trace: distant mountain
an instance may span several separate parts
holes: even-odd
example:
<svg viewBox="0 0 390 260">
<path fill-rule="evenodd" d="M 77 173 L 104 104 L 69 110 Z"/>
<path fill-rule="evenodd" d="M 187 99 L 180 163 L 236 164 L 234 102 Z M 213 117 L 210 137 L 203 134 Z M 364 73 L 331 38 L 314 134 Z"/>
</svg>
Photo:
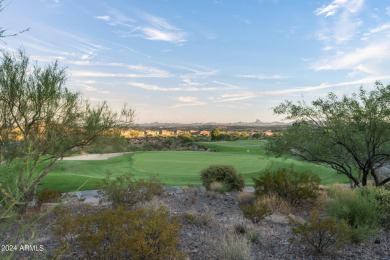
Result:
<svg viewBox="0 0 390 260">
<path fill-rule="evenodd" d="M 168 128 L 185 127 L 194 126 L 192 127 L 209 126 L 216 126 L 214 127 L 221 126 L 274 126 L 283 125 L 287 125 L 290 123 L 278 122 L 276 121 L 272 122 L 263 122 L 258 119 L 254 122 L 245 122 L 223 123 L 210 122 L 202 123 L 177 123 L 173 122 L 169 123 L 163 123 L 157 122 L 145 123 L 139 124 L 139 126 L 144 127 L 155 127 Z"/>
</svg>

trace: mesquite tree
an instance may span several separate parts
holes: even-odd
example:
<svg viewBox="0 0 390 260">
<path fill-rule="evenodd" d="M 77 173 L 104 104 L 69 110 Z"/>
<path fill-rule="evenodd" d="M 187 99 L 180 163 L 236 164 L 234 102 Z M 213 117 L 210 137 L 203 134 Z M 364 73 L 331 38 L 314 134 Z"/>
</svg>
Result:
<svg viewBox="0 0 390 260">
<path fill-rule="evenodd" d="M 351 95 L 345 95 L 340 98 L 333 93 L 328 94 L 327 98 L 320 98 L 314 101 L 309 105 L 302 101 L 296 103 L 286 101 L 273 109 L 276 114 L 287 115 L 286 119 L 294 120 L 293 124 L 285 131 L 281 137 L 274 138 L 270 143 L 270 150 L 277 153 L 288 153 L 299 157 L 304 160 L 328 166 L 340 173 L 346 175 L 355 186 L 366 186 L 369 179 L 373 180 L 376 186 L 380 186 L 390 181 L 390 176 L 380 178 L 378 171 L 390 158 L 390 85 L 386 86 L 377 81 L 373 90 L 368 92 L 361 88 L 359 92 Z"/>
<path fill-rule="evenodd" d="M 16 55 L 4 53 L 0 66 L 0 161 L 4 161 L 0 166 L 0 202 L 19 205 L 24 210 L 27 203 L 33 199 L 38 184 L 72 148 L 88 145 L 101 134 L 117 127 L 132 124 L 133 111 L 125 107 L 120 114 L 111 111 L 105 102 L 93 106 L 84 99 L 78 92 L 74 92 L 65 87 L 66 77 L 66 71 L 56 63 L 45 67 L 31 66 L 28 58 L 22 50 Z"/>
</svg>

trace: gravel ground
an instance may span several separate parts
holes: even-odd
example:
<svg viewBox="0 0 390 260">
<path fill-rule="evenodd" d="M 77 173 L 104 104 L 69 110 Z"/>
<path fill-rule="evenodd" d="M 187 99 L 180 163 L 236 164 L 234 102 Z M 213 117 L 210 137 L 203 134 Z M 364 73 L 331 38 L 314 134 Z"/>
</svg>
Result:
<svg viewBox="0 0 390 260">
<path fill-rule="evenodd" d="M 180 250 L 190 259 L 223 259 L 220 252 L 224 244 L 223 238 L 228 234 L 233 235 L 239 226 L 242 234 L 235 235 L 237 239 L 245 241 L 249 234 L 259 234 L 258 240 L 247 243 L 251 259 L 390 259 L 390 231 L 384 232 L 371 240 L 363 243 L 347 245 L 338 252 L 325 255 L 315 255 L 307 248 L 288 240 L 292 236 L 291 227 L 286 216 L 277 213 L 273 214 L 256 225 L 244 218 L 238 206 L 238 193 L 221 194 L 217 193 L 204 192 L 204 189 L 190 188 L 168 187 L 165 195 L 157 199 L 158 203 L 165 204 L 172 215 L 181 217 L 183 224 L 180 233 Z M 32 245 L 43 246 L 44 251 L 25 251 L 17 250 L 11 259 L 43 259 L 49 256 L 55 256 L 55 249 L 57 244 L 51 231 L 52 215 L 48 213 L 46 217 L 32 224 L 36 233 L 35 239 L 28 242 L 22 241 L 14 241 L 10 239 L 20 227 L 22 223 L 26 223 L 28 217 L 20 220 L 7 228 L 0 236 L 1 245 L 11 244 L 20 245 L 24 243 Z M 95 195 L 97 191 L 86 192 L 84 202 L 66 202 L 76 213 L 85 204 L 90 204 L 97 208 L 106 206 L 99 205 L 96 200 L 90 201 Z M 197 217 L 197 221 L 192 223 L 185 222 L 184 214 L 191 214 Z M 307 218 L 307 211 L 303 210 L 291 213 L 299 218 Z M 245 245 L 240 247 L 239 243 L 230 245 L 230 249 L 245 250 Z M 1 255 L 5 256 L 7 252 L 0 252 L 0 259 L 3 259 Z M 227 252 L 230 256 L 235 252 Z M 51 207 L 50 203 L 44 207 Z"/>
</svg>

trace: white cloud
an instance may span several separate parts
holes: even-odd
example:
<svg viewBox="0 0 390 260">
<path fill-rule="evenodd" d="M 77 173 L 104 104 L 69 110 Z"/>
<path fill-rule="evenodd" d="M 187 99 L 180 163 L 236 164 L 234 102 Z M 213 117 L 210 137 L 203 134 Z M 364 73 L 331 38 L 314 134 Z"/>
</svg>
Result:
<svg viewBox="0 0 390 260">
<path fill-rule="evenodd" d="M 247 75 L 239 75 L 235 77 L 241 78 L 245 78 L 262 79 L 279 79 L 288 78 L 287 76 L 279 75 L 270 75 L 260 74 L 256 74 L 252 75 L 251 74 Z"/>
<path fill-rule="evenodd" d="M 129 82 L 128 85 L 147 90 L 162 91 L 176 91 L 179 89 L 177 88 L 163 88 L 156 85 L 148 84 L 140 82 Z"/>
<path fill-rule="evenodd" d="M 73 77 L 95 77 L 99 78 L 106 77 L 112 77 L 131 78 L 143 78 L 160 77 L 148 74 L 142 74 L 122 73 L 110 73 L 94 71 L 80 71 L 72 70 L 68 73 Z"/>
<path fill-rule="evenodd" d="M 198 87 L 204 85 L 201 83 L 192 81 L 191 79 L 185 78 L 181 80 L 184 82 L 180 85 L 183 86 Z"/>
<path fill-rule="evenodd" d="M 330 4 L 316 9 L 315 12 L 316 15 L 325 15 L 325 17 L 332 16 L 333 16 L 340 10 L 345 9 L 349 12 L 354 13 L 358 12 L 361 8 L 364 2 L 364 0 L 335 0 Z"/>
<path fill-rule="evenodd" d="M 335 0 L 330 4 L 316 9 L 314 13 L 318 16 L 324 16 L 328 18 L 327 20 L 330 19 L 325 26 L 321 31 L 317 33 L 318 40 L 339 44 L 354 38 L 358 29 L 362 25 L 362 21 L 355 16 L 362 10 L 364 4 L 364 0 Z M 332 17 L 333 19 L 329 18 Z"/>
<path fill-rule="evenodd" d="M 235 85 L 230 84 L 217 81 L 213 81 L 213 83 L 214 83 L 228 87 L 228 89 L 240 89 L 243 88 Z"/>
<path fill-rule="evenodd" d="M 259 97 L 278 96 L 279 97 L 285 95 L 298 94 L 308 92 L 316 91 L 333 88 L 349 86 L 361 86 L 367 84 L 372 84 L 378 80 L 386 80 L 390 79 L 390 74 L 386 75 L 371 77 L 367 77 L 352 81 L 333 83 L 322 83 L 318 85 L 306 86 L 284 89 L 268 91 L 252 92 L 243 92 L 227 94 L 222 94 L 221 98 L 212 100 L 213 103 L 223 103 L 239 101 L 244 100 L 251 99 Z"/>
<path fill-rule="evenodd" d="M 117 11 L 113 17 L 110 17 L 110 20 L 108 24 L 121 28 L 121 30 L 115 32 L 118 33 L 123 37 L 140 37 L 148 40 L 157 41 L 163 41 L 172 43 L 177 44 L 182 44 L 187 41 L 187 34 L 182 30 L 170 24 L 166 19 L 156 16 L 149 14 L 139 12 L 138 15 L 140 19 L 136 20 L 131 18 L 129 18 Z"/>
<path fill-rule="evenodd" d="M 108 94 L 112 92 L 105 90 L 100 90 L 87 84 L 82 83 L 84 82 L 80 82 L 76 84 L 78 85 L 77 86 L 81 87 L 85 90 L 84 91 L 88 92 L 104 94 Z"/>
<path fill-rule="evenodd" d="M 155 85 L 143 83 L 144 82 L 130 82 L 127 84 L 134 87 L 141 88 L 146 90 L 159 91 L 168 92 L 172 91 L 181 92 L 189 92 L 208 91 L 219 91 L 224 89 L 212 87 L 176 87 L 166 88 Z"/>
<path fill-rule="evenodd" d="M 103 15 L 105 16 L 96 16 L 93 18 L 101 20 L 108 22 L 111 20 L 111 17 L 107 15 Z"/>
<path fill-rule="evenodd" d="M 144 33 L 144 38 L 149 40 L 153 40 L 164 41 L 175 43 L 181 43 L 186 41 L 184 33 L 180 31 L 164 31 L 156 28 L 150 27 L 140 27 L 137 29 Z"/>
<path fill-rule="evenodd" d="M 390 29 L 390 23 L 385 23 L 383 24 L 382 24 L 378 26 L 373 29 L 372 29 L 368 32 L 364 34 L 365 37 L 369 36 L 373 34 L 379 33 L 385 31 L 389 31 Z"/>
<path fill-rule="evenodd" d="M 233 94 L 226 94 L 222 95 L 222 98 L 214 101 L 214 103 L 221 103 L 238 101 L 255 98 L 258 97 L 258 94 L 252 93 L 237 93 Z"/>
<path fill-rule="evenodd" d="M 113 77 L 136 78 L 166 78 L 171 77 L 170 73 L 164 70 L 157 68 L 140 65 L 135 65 L 119 63 L 94 62 L 92 62 L 83 60 L 79 61 L 69 60 L 64 61 L 68 64 L 83 66 L 91 66 L 114 67 L 120 67 L 125 68 L 131 71 L 135 71 L 137 73 L 111 73 L 95 71 L 83 70 L 74 70 L 70 71 L 71 75 L 75 77 Z"/>
<path fill-rule="evenodd" d="M 175 99 L 181 102 L 184 102 L 181 104 L 177 104 L 170 107 L 173 108 L 177 108 L 189 106 L 197 106 L 204 105 L 207 103 L 202 101 L 201 101 L 197 98 L 199 97 L 187 96 L 176 97 Z"/>
<path fill-rule="evenodd" d="M 385 75 L 377 77 L 367 77 L 352 81 L 335 83 L 322 83 L 318 85 L 294 88 L 264 92 L 259 92 L 258 95 L 261 96 L 277 96 L 285 94 L 289 94 L 314 91 L 325 89 L 346 86 L 360 86 L 366 84 L 372 84 L 376 81 L 379 80 L 390 79 L 390 73 L 389 75 Z"/>
<path fill-rule="evenodd" d="M 362 48 L 358 48 L 352 51 L 339 54 L 332 57 L 322 59 L 314 63 L 311 67 L 311 69 L 318 70 L 336 70 L 345 69 L 356 70 L 360 70 L 367 73 L 370 73 L 370 69 L 367 69 L 370 64 L 375 64 L 382 61 L 390 61 L 390 42 L 385 42 L 381 43 L 374 43 L 366 46 Z M 362 68 L 366 68 L 363 71 Z"/>
<path fill-rule="evenodd" d="M 191 72 L 192 73 L 187 73 L 180 76 L 180 77 L 185 79 L 198 78 L 214 76 L 218 74 L 219 72 L 220 71 L 210 68 L 195 69 L 191 68 L 182 66 L 178 66 L 179 68 L 184 69 Z"/>
</svg>

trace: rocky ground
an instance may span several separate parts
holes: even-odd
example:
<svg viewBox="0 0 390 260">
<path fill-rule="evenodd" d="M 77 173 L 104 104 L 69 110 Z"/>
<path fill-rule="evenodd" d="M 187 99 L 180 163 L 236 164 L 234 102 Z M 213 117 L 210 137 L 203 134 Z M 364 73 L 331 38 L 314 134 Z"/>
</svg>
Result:
<svg viewBox="0 0 390 260">
<path fill-rule="evenodd" d="M 173 215 L 179 216 L 183 223 L 180 235 L 180 250 L 190 259 L 223 259 L 221 251 L 226 250 L 226 254 L 232 255 L 249 247 L 248 255 L 253 259 L 390 259 L 390 232 L 383 232 L 371 240 L 363 243 L 346 245 L 337 252 L 333 252 L 323 255 L 314 254 L 311 250 L 296 242 L 291 242 L 291 226 L 286 216 L 279 213 L 275 213 L 256 224 L 244 218 L 238 206 L 238 193 L 230 193 L 222 194 L 211 192 L 206 192 L 202 189 L 189 187 L 183 188 L 167 188 L 166 194 L 149 203 L 164 204 Z M 57 243 L 53 237 L 51 226 L 53 221 L 51 213 L 47 213 L 44 218 L 34 222 L 31 226 L 35 232 L 34 240 L 15 241 L 11 239 L 20 229 L 22 223 L 28 223 L 28 216 L 9 226 L 0 235 L 0 240 L 2 245 L 15 245 L 19 246 L 24 244 L 35 245 L 37 250 L 24 251 L 19 248 L 11 255 L 11 259 L 33 259 L 56 258 L 55 250 Z M 83 204 L 88 203 L 97 207 L 108 207 L 97 204 L 97 200 L 89 199 L 79 202 L 68 202 L 76 212 Z M 305 219 L 309 211 L 301 209 L 290 212 L 294 217 Z M 9 254 L 6 250 L 1 250 L 0 259 Z M 44 247 L 42 251 L 38 251 L 40 246 Z M 32 232 L 26 231 L 26 235 Z M 46 209 L 51 207 L 47 204 Z"/>
</svg>

